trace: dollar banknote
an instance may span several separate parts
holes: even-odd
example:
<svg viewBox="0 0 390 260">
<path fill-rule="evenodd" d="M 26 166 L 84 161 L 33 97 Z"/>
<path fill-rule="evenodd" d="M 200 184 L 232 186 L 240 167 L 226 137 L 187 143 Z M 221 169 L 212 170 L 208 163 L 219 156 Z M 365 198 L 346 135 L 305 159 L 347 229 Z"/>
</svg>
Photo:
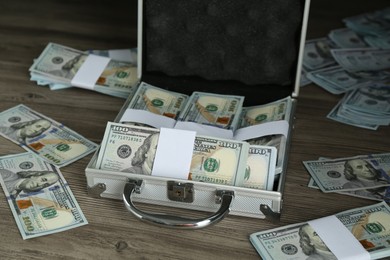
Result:
<svg viewBox="0 0 390 260">
<path fill-rule="evenodd" d="M 368 43 L 368 45 L 374 48 L 385 49 L 390 49 L 390 35 L 373 36 L 367 35 L 368 36 L 364 36 L 364 40 Z"/>
<path fill-rule="evenodd" d="M 151 175 L 158 146 L 159 134 L 159 130 L 152 128 L 148 128 L 108 122 L 96 163 L 97 168 L 106 170 L 127 172 L 139 174 Z M 202 136 L 196 136 L 195 139 L 190 169 L 187 179 L 196 181 L 229 185 L 234 185 L 236 181 L 242 184 L 245 177 L 246 159 L 248 155 L 249 143 Z M 172 158 L 172 163 L 174 163 L 175 158 Z"/>
<path fill-rule="evenodd" d="M 337 193 L 354 197 L 362 198 L 371 200 L 380 201 L 384 201 L 388 203 L 390 202 L 390 186 L 388 187 L 384 187 L 369 189 L 365 189 L 350 191 L 337 192 Z M 310 178 L 308 185 L 308 187 L 315 189 L 320 189 L 316 182 L 315 182 L 313 178 Z"/>
<path fill-rule="evenodd" d="M 374 130 L 378 129 L 379 125 L 365 122 L 361 120 L 359 120 L 359 118 L 350 117 L 347 115 L 343 114 L 343 110 L 342 108 L 344 103 L 348 96 L 344 94 L 344 96 L 337 104 L 329 113 L 326 118 L 328 118 L 335 121 L 353 126 L 367 129 Z"/>
<path fill-rule="evenodd" d="M 36 154 L 47 161 L 59 167 L 65 166 L 91 153 L 97 149 L 97 144 L 92 142 L 58 122 L 39 113 L 21 104 L 0 113 L 0 135 L 23 147 L 23 148 Z"/>
<path fill-rule="evenodd" d="M 275 171 L 277 152 L 276 148 L 271 146 L 264 146 L 250 145 L 248 155 L 247 162 L 247 166 L 245 171 L 245 175 L 243 183 L 241 184 L 236 183 L 235 186 L 265 190 L 273 190 L 273 187 L 275 179 Z"/>
<path fill-rule="evenodd" d="M 352 157 L 344 158 L 309 161 L 303 161 L 303 164 L 317 184 L 323 192 L 332 192 L 353 191 L 365 189 L 376 189 L 390 186 L 390 169 L 387 169 L 388 165 L 382 162 L 389 160 L 390 154 L 385 154 L 377 158 L 376 155 L 361 155 Z"/>
<path fill-rule="evenodd" d="M 333 57 L 341 67 L 348 71 L 352 72 L 361 71 L 375 71 L 389 69 L 390 67 L 390 50 L 386 50 L 370 48 L 356 48 L 352 49 L 332 49 L 331 53 Z"/>
<path fill-rule="evenodd" d="M 153 86 L 144 82 L 142 82 L 139 86 L 131 101 L 128 106 L 128 108 L 148 111 L 158 115 L 169 117 L 176 120 L 180 113 L 183 109 L 186 104 L 188 97 L 187 95 L 167 90 Z"/>
<path fill-rule="evenodd" d="M 292 101 L 291 97 L 287 97 L 282 99 L 269 103 L 261 105 L 248 107 L 243 107 L 240 117 L 240 121 L 239 128 L 256 125 L 268 122 L 276 121 L 281 120 L 285 120 L 289 121 L 291 113 L 292 107 Z"/>
<path fill-rule="evenodd" d="M 193 92 L 188 101 L 185 107 L 178 117 L 178 121 L 185 121 L 194 122 L 200 124 L 209 125 L 225 129 L 233 130 L 237 129 L 244 100 L 244 96 L 236 96 L 224 95 L 201 92 Z"/>
<path fill-rule="evenodd" d="M 331 30 L 328 36 L 335 44 L 341 48 L 360 48 L 369 47 L 367 43 L 363 40 L 364 39 L 353 30 L 349 28 L 338 28 L 340 29 Z"/>
<path fill-rule="evenodd" d="M 27 239 L 55 233 L 88 224 L 86 219 L 69 187 L 69 186 L 58 168 L 53 165 L 48 163 L 31 152 L 4 156 L 0 157 L 0 182 L 18 227 L 23 239 Z"/>
<path fill-rule="evenodd" d="M 250 235 L 250 241 L 259 254 L 263 259 L 288 260 L 311 259 L 337 259 L 335 254 L 332 251 L 329 244 L 327 245 L 312 225 L 308 222 L 303 222 L 254 233 Z M 334 215 L 341 223 L 350 232 L 369 254 L 369 259 L 379 259 L 390 256 L 390 244 L 387 242 L 390 235 L 390 207 L 383 202 L 368 206 L 349 210 Z M 355 241 L 342 241 L 347 249 L 349 243 L 355 243 Z M 339 234 L 339 230 L 330 227 L 330 230 Z M 354 259 L 353 257 L 348 259 Z"/>
<path fill-rule="evenodd" d="M 332 110 L 327 117 L 333 120 L 363 128 L 374 130 L 378 129 L 379 126 L 388 125 L 390 124 L 390 107 L 388 101 L 390 97 L 390 83 L 387 81 L 379 81 L 377 82 L 370 82 L 369 84 L 347 92 L 344 96 Z"/>
<path fill-rule="evenodd" d="M 328 66 L 332 65 L 336 65 L 336 62 L 332 56 L 330 50 L 337 47 L 336 44 L 329 39 L 324 37 L 324 38 L 313 39 L 306 41 L 304 51 L 303 64 L 306 69 L 310 71 L 319 69 Z"/>
<path fill-rule="evenodd" d="M 350 72 L 346 70 L 340 66 L 332 66 L 310 72 L 306 75 L 309 79 L 324 89 L 333 94 L 341 94 L 354 89 L 369 85 L 374 81 L 384 80 L 390 77 L 390 73 L 385 71 L 377 71 L 355 72 Z"/>
<path fill-rule="evenodd" d="M 388 18 L 390 14 L 390 7 L 354 16 L 343 19 L 343 21 L 347 27 L 358 33 L 362 35 L 370 35 L 377 36 L 390 35 L 390 23 Z"/>
<path fill-rule="evenodd" d="M 62 89 L 66 85 L 72 85 L 72 80 L 84 63 L 88 56 L 86 52 L 78 50 L 54 43 L 49 43 L 39 57 L 34 61 L 33 65 L 29 69 L 32 79 L 39 79 L 41 84 L 45 82 L 51 84 L 59 84 Z M 136 90 L 136 83 L 138 82 L 137 67 L 133 64 L 110 59 L 107 65 L 103 71 L 99 76 L 93 88 L 93 90 L 106 94 L 126 98 L 130 95 L 133 95 Z"/>
</svg>

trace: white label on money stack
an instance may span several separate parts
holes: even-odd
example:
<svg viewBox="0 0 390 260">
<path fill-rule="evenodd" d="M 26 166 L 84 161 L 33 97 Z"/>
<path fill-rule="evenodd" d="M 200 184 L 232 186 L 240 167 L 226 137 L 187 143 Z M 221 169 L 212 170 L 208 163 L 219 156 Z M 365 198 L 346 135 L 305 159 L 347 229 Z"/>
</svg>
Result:
<svg viewBox="0 0 390 260">
<path fill-rule="evenodd" d="M 88 56 L 80 68 L 72 79 L 71 84 L 74 86 L 80 87 L 92 90 L 94 87 L 98 79 L 102 73 L 109 62 L 110 58 L 94 55 L 88 55 Z"/>
<path fill-rule="evenodd" d="M 319 236 L 337 258 L 341 260 L 367 260 L 371 259 L 369 254 L 360 243 L 353 235 L 343 224 L 335 215 L 326 217 L 310 221 L 307 223 L 316 231 Z"/>
<path fill-rule="evenodd" d="M 165 128 L 161 128 L 156 154 L 151 175 L 156 176 L 169 177 L 187 180 L 189 175 L 194 145 L 195 137 L 196 132 L 192 131 L 187 131 L 172 129 Z"/>
</svg>

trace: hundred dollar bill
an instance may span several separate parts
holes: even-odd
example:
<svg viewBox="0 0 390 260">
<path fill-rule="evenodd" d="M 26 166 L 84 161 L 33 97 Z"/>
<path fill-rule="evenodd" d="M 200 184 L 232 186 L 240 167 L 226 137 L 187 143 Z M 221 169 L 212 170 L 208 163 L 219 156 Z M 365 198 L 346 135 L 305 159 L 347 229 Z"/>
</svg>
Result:
<svg viewBox="0 0 390 260">
<path fill-rule="evenodd" d="M 337 193 L 350 196 L 368 199 L 370 200 L 390 202 L 390 186 L 388 187 L 383 187 L 368 189 L 362 189 L 350 191 L 337 192 Z M 386 172 L 390 173 L 390 156 L 387 154 L 376 154 L 375 157 L 375 161 L 381 165 L 385 170 Z M 308 185 L 308 187 L 316 189 L 320 189 L 317 184 L 314 180 L 313 178 L 310 178 Z M 321 160 L 325 160 L 328 158 L 322 158 L 322 157 L 318 159 Z"/>
<path fill-rule="evenodd" d="M 53 165 L 46 162 L 30 152 L 0 157 L 0 182 L 18 227 L 23 239 L 27 239 L 55 233 L 88 224 L 86 219 L 68 185 L 58 168 Z"/>
<path fill-rule="evenodd" d="M 337 64 L 332 56 L 330 50 L 337 47 L 334 42 L 327 38 L 319 38 L 315 39 L 306 41 L 304 50 L 303 65 L 310 71 L 319 69 L 328 66 Z"/>
<path fill-rule="evenodd" d="M 333 252 L 329 248 L 329 247 L 317 233 L 310 223 L 305 222 L 285 226 L 269 230 L 254 233 L 250 235 L 250 241 L 263 259 L 284 260 L 315 259 L 337 259 Z M 382 202 L 377 204 L 345 211 L 334 215 L 352 234 L 360 243 L 369 254 L 370 259 L 379 259 L 390 256 L 390 245 L 388 241 L 390 234 L 390 208 L 386 203 Z M 349 241 L 343 241 L 347 246 Z M 329 228 L 337 233 L 337 230 Z"/>
<path fill-rule="evenodd" d="M 176 120 L 182 110 L 186 104 L 188 97 L 187 95 L 183 94 L 162 89 L 143 82 L 139 86 L 134 96 L 129 104 L 128 108 L 133 109 L 145 110 L 156 114 L 169 117 Z"/>
<path fill-rule="evenodd" d="M 330 112 L 327 116 L 329 119 L 353 126 L 374 130 L 378 129 L 379 125 L 371 123 L 363 122 L 362 122 L 361 118 L 358 119 L 349 117 L 343 114 L 343 109 L 342 111 L 343 104 L 347 98 L 348 96 L 349 95 L 344 95 L 344 96 L 338 103 Z"/>
<path fill-rule="evenodd" d="M 63 125 L 31 109 L 21 104 L 0 113 L 0 134 L 6 138 L 23 147 L 23 148 L 36 154 L 47 161 L 59 167 L 65 166 L 89 154 L 97 149 L 97 145 Z"/>
<path fill-rule="evenodd" d="M 359 15 L 345 18 L 343 21 L 347 27 L 362 35 L 370 35 L 379 36 L 390 35 L 390 23 L 388 18 L 390 14 L 390 7 L 384 9 L 375 11 L 374 12 L 366 13 Z"/>
<path fill-rule="evenodd" d="M 388 203 L 390 202 L 390 186 L 388 187 L 382 187 L 370 189 L 365 189 L 350 191 L 337 192 L 337 193 L 350 196 L 362 198 L 371 200 L 380 201 L 384 201 Z M 315 189 L 320 189 L 316 183 L 313 178 L 310 178 L 308 185 L 308 187 Z"/>
<path fill-rule="evenodd" d="M 370 46 L 374 48 L 386 49 L 390 49 L 390 35 L 386 35 L 388 36 L 364 36 L 364 39 L 369 45 Z"/>
<path fill-rule="evenodd" d="M 242 112 L 240 116 L 240 123 L 239 128 L 241 128 L 269 122 L 281 120 L 285 120 L 289 121 L 290 116 L 292 107 L 292 101 L 290 96 L 286 98 L 282 99 L 263 105 L 254 106 L 250 107 L 243 107 Z"/>
<path fill-rule="evenodd" d="M 359 36 L 356 32 L 349 28 L 339 28 L 341 29 L 336 29 L 331 31 L 328 36 L 332 41 L 340 47 L 343 48 L 359 48 L 368 47 L 367 43 Z"/>
<path fill-rule="evenodd" d="M 152 174 L 153 166 L 159 138 L 159 130 L 151 128 L 140 127 L 108 122 L 96 163 L 96 167 L 100 169 L 150 175 Z M 201 136 L 196 136 L 193 151 L 192 159 L 188 179 L 197 181 L 222 184 L 230 185 L 234 185 L 236 174 L 245 172 L 246 162 L 249 146 L 246 142 L 242 142 Z M 241 183 L 244 177 L 244 173 L 239 176 Z"/>
<path fill-rule="evenodd" d="M 57 44 L 53 43 L 49 43 L 39 57 L 34 62 L 29 70 L 33 78 L 35 77 L 46 78 L 46 82 L 50 82 L 52 84 L 59 84 L 62 86 L 65 84 L 71 84 L 74 77 L 84 63 L 88 55 L 86 52 L 81 51 Z M 98 79 L 93 89 L 96 91 L 103 93 L 126 98 L 126 97 L 135 92 L 136 88 L 135 86 L 138 80 L 137 75 L 137 67 L 133 64 L 110 59 L 106 67 Z"/>
<path fill-rule="evenodd" d="M 236 130 L 244 101 L 244 96 L 237 96 L 223 95 L 200 92 L 193 92 L 188 101 L 185 107 L 179 116 L 178 121 L 185 121 L 194 122 L 200 124 L 209 125 L 231 130 Z"/>
<path fill-rule="evenodd" d="M 379 163 L 375 155 L 361 155 L 345 158 L 320 160 L 312 161 L 303 161 L 304 165 L 317 184 L 323 192 L 332 192 L 351 191 L 365 189 L 371 189 L 390 186 L 390 172 L 386 170 L 387 164 Z M 382 155 L 380 161 L 389 160 L 390 154 Z"/>
<path fill-rule="evenodd" d="M 385 71 L 350 72 L 339 66 L 333 66 L 310 72 L 306 75 L 309 79 L 324 89 L 333 94 L 341 94 L 353 89 L 365 86 L 372 83 L 374 79 L 376 81 L 388 78 L 390 77 L 390 73 Z"/>
<path fill-rule="evenodd" d="M 275 178 L 275 171 L 277 151 L 275 147 L 268 146 L 264 146 L 250 145 L 248 155 L 247 162 L 247 166 L 245 171 L 245 175 L 243 184 L 236 184 L 236 186 L 240 186 L 250 188 L 265 190 L 273 190 L 273 186 Z"/>
<path fill-rule="evenodd" d="M 370 48 L 356 48 L 354 49 L 332 49 L 331 51 L 332 55 L 339 65 L 343 67 L 345 70 L 353 72 L 360 71 L 375 71 L 382 70 L 390 68 L 390 50 L 386 50 Z"/>
</svg>

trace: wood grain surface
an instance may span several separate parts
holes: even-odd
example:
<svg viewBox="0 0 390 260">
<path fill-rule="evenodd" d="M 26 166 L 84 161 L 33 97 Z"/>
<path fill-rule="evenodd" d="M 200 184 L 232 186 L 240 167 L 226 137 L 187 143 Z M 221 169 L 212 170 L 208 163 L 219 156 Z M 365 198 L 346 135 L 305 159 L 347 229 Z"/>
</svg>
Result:
<svg viewBox="0 0 390 260">
<path fill-rule="evenodd" d="M 375 153 L 390 152 L 390 127 L 381 127 L 375 131 L 362 129 L 331 121 L 325 117 L 342 96 L 333 95 L 312 84 L 301 88 L 297 106 L 289 160 L 281 220 L 277 223 L 255 219 L 233 216 L 229 216 L 216 225 L 201 230 L 181 230 L 158 227 L 136 220 L 125 208 L 122 201 L 117 200 L 92 198 L 87 195 L 85 169 L 92 156 L 88 156 L 61 169 L 84 213 L 89 222 L 86 226 L 47 236 L 26 240 L 22 239 L 3 192 L 0 192 L 0 259 L 260 259 L 248 239 L 250 233 L 293 223 L 305 221 L 334 214 L 341 211 L 372 204 L 372 201 L 336 194 L 325 194 L 317 190 L 308 188 L 309 175 L 302 165 L 302 160 L 314 160 L 321 156 L 334 158 Z M 116 49 L 136 47 L 137 33 L 137 2 L 133 0 L 70 1 L 50 0 L 14 0 L 0 2 L 0 112 L 19 104 L 24 104 L 60 122 L 98 144 L 102 139 L 106 122 L 113 120 L 123 104 L 124 100 L 77 88 L 52 91 L 45 87 L 41 87 L 30 81 L 28 70 L 34 58 L 37 58 L 49 41 L 82 50 L 93 49 Z M 326 36 L 330 30 L 343 27 L 342 18 L 382 8 L 389 5 L 388 0 L 358 1 L 312 0 L 307 39 L 311 39 Z M 22 152 L 22 148 L 0 137 L 0 156 Z M 142 205 L 145 209 L 169 212 L 173 214 L 187 214 L 181 210 Z"/>
</svg>

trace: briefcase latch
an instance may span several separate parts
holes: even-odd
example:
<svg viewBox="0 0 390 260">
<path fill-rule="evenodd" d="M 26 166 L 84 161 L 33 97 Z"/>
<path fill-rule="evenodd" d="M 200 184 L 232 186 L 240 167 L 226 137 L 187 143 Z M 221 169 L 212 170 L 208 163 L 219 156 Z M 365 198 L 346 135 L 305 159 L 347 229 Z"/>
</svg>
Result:
<svg viewBox="0 0 390 260">
<path fill-rule="evenodd" d="M 194 190 L 193 183 L 185 183 L 173 181 L 168 181 L 167 184 L 167 188 L 168 198 L 173 201 L 177 201 L 181 202 L 192 203 L 194 200 Z"/>
</svg>

